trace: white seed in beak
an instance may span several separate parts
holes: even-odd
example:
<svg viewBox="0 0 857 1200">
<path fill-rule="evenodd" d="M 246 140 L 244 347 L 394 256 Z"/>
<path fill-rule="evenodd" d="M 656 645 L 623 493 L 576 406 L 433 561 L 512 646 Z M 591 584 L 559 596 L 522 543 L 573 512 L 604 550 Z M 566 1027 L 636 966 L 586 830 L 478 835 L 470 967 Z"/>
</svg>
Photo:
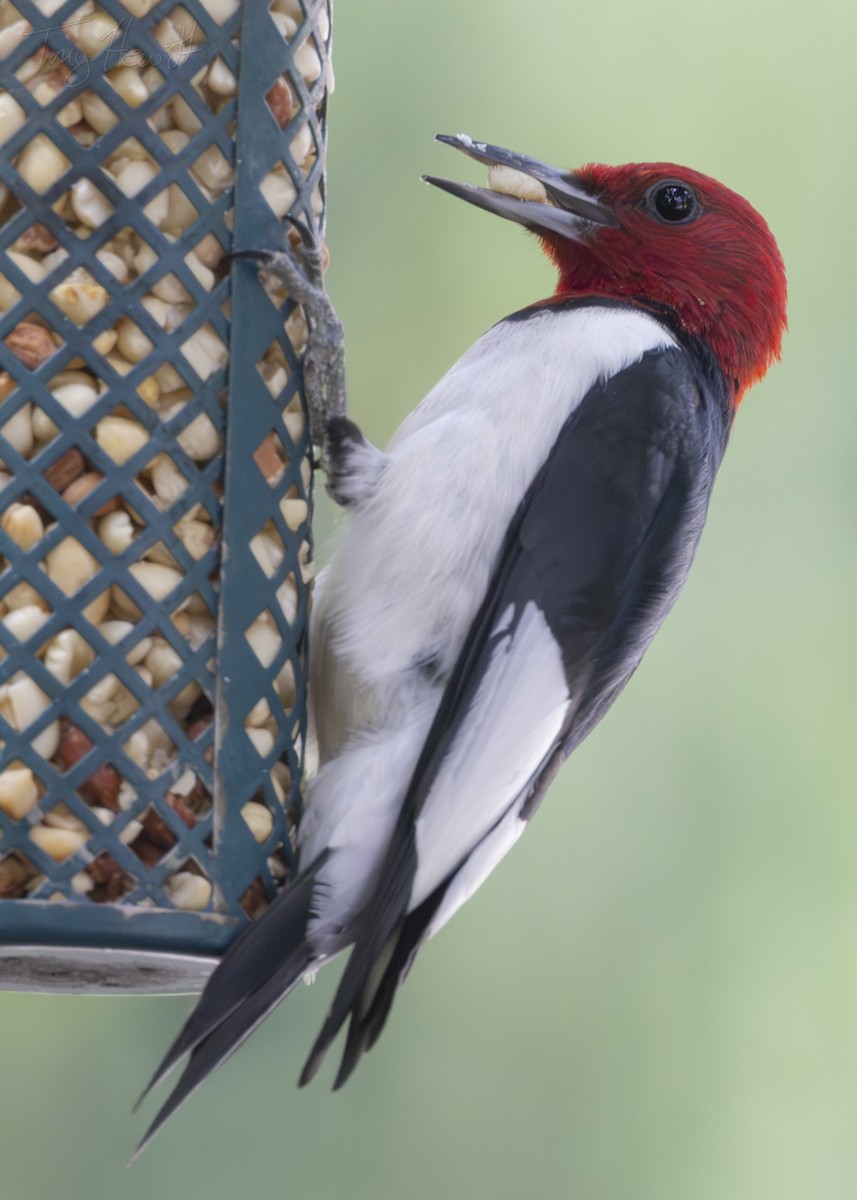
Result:
<svg viewBox="0 0 857 1200">
<path fill-rule="evenodd" d="M 523 200 L 545 203 L 549 202 L 547 193 L 542 183 L 523 172 L 501 165 L 493 165 L 488 168 L 488 185 L 491 190 Z"/>
</svg>

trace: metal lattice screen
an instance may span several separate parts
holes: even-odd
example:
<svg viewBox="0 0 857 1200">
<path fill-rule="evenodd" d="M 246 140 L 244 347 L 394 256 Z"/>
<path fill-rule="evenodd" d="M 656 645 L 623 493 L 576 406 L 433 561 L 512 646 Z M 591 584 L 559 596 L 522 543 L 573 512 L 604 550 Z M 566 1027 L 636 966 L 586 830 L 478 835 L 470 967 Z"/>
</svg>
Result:
<svg viewBox="0 0 857 1200">
<path fill-rule="evenodd" d="M 324 200 L 324 145 L 330 30 L 326 5 L 315 0 L 183 0 L 0 0 L 0 790 L 0 980 L 14 983 L 38 968 L 15 957 L 15 946 L 89 947 L 209 956 L 219 954 L 247 916 L 257 916 L 292 867 L 305 727 L 304 668 L 310 555 L 311 451 L 301 391 L 300 358 L 307 326 L 292 302 L 246 263 L 230 271 L 229 249 L 282 246 L 286 213 L 320 225 Z"/>
</svg>

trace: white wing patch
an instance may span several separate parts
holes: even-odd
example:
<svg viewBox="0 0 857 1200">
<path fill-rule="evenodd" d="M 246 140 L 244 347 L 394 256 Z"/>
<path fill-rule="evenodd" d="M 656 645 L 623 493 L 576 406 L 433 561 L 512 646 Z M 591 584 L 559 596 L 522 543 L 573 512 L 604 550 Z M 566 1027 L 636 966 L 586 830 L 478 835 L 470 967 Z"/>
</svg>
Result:
<svg viewBox="0 0 857 1200">
<path fill-rule="evenodd" d="M 529 602 L 515 627 L 509 629 L 508 614 L 504 613 L 494 631 L 502 633 L 472 705 L 440 769 L 415 825 L 418 867 L 408 907 L 415 907 L 464 861 L 515 803 L 545 760 L 561 730 L 570 703 L 561 652 L 537 604 Z M 476 887 L 499 860 L 500 854 L 489 863 L 470 890 Z"/>
<path fill-rule="evenodd" d="M 373 885 L 397 820 L 403 793 L 429 731 L 437 705 L 437 698 L 429 693 L 428 697 L 414 697 L 411 704 L 401 710 L 399 724 L 380 731 L 367 733 L 347 743 L 340 755 L 323 765 L 310 784 L 307 805 L 300 827 L 300 863 L 309 864 L 326 849 L 329 859 L 318 872 L 314 904 L 316 916 L 308 925 L 308 936 L 317 954 L 328 953 L 335 937 L 361 907 Z"/>
<path fill-rule="evenodd" d="M 645 352 L 675 345 L 672 335 L 650 315 L 630 309 L 588 307 L 559 312 L 547 310 L 523 320 L 505 320 L 489 331 L 459 360 L 401 426 L 389 445 L 388 458 L 374 496 L 355 514 L 331 564 L 327 613 L 335 654 L 367 686 L 385 695 L 404 665 L 437 655 L 441 669 L 450 669 L 484 595 L 506 530 L 520 501 L 546 459 L 568 417 L 595 384 L 639 360 Z"/>
<path fill-rule="evenodd" d="M 450 882 L 439 907 L 426 930 L 425 939 L 433 937 L 451 918 L 466 901 L 474 894 L 512 847 L 526 828 L 528 822 L 519 817 L 521 804 L 516 803 L 478 845 L 466 862 Z"/>
<path fill-rule="evenodd" d="M 594 384 L 639 360 L 644 353 L 674 345 L 672 335 L 650 316 L 636 310 L 593 306 L 508 320 L 492 328 L 451 370 L 396 433 L 375 491 L 355 513 L 325 574 L 312 614 L 311 697 L 321 769 L 311 785 L 301 831 L 301 860 L 306 864 L 327 845 L 332 851 L 319 882 L 314 930 L 318 938 L 353 917 L 373 883 L 443 691 L 420 664 L 435 663 L 438 677 L 452 669 L 487 589 L 509 522 L 569 416 Z M 491 870 L 518 833 L 517 802 L 560 730 L 568 702 L 560 654 L 541 613 L 531 604 L 515 627 L 508 609 L 495 626 L 496 651 L 474 703 L 425 803 L 417 829 L 419 866 L 411 903 L 461 868 L 441 909 L 448 916 Z"/>
</svg>

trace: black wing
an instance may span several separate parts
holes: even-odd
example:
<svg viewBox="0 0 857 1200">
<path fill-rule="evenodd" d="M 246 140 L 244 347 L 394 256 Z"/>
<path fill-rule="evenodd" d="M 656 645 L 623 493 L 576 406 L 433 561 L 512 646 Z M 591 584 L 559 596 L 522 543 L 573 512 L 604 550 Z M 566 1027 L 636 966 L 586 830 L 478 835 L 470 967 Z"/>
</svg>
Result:
<svg viewBox="0 0 857 1200">
<path fill-rule="evenodd" d="M 601 718 L 631 675 L 682 586 L 702 530 L 714 477 L 725 447 L 731 415 L 724 392 L 686 348 L 647 353 L 639 362 L 594 387 L 573 413 L 522 502 L 502 547 L 486 596 L 450 678 L 412 780 L 375 891 L 356 924 L 355 944 L 330 1012 L 306 1064 L 300 1082 L 310 1080 L 339 1029 L 350 1018 L 348 1038 L 335 1086 L 339 1087 L 381 1031 L 397 987 L 460 869 L 476 848 L 469 844 L 430 894 L 411 904 L 418 868 L 416 826 L 434 800 L 437 781 L 482 700 L 479 690 L 501 653 L 508 654 L 535 611 L 561 658 L 567 692 L 566 718 L 513 803 L 521 820 L 528 820 L 563 759 Z"/>
</svg>

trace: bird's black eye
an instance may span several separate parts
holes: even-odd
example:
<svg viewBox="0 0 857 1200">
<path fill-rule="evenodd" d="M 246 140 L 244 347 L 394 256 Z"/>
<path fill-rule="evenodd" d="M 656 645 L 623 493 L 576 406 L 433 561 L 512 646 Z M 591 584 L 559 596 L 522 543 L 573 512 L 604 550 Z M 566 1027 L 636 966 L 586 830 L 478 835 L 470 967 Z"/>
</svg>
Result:
<svg viewBox="0 0 857 1200">
<path fill-rule="evenodd" d="M 695 192 L 688 185 L 676 180 L 666 180 L 655 185 L 648 193 L 647 202 L 650 210 L 659 220 L 672 224 L 689 223 L 701 214 L 701 206 Z"/>
</svg>

